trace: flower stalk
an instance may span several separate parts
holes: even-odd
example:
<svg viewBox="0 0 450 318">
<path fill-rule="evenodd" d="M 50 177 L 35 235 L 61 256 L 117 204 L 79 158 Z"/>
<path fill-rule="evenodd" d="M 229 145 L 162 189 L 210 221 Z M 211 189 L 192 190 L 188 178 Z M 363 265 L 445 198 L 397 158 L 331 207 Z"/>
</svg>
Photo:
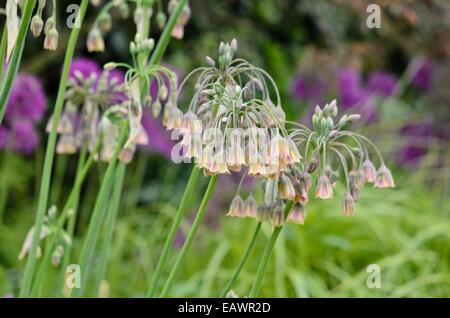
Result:
<svg viewBox="0 0 450 318">
<path fill-rule="evenodd" d="M 85 289 L 87 280 L 88 279 L 95 247 L 97 236 L 106 211 L 105 206 L 107 200 L 114 180 L 114 173 L 119 154 L 121 151 L 128 137 L 129 131 L 129 125 L 127 121 L 122 127 L 112 158 L 109 163 L 103 179 L 101 185 L 95 204 L 89 224 L 87 236 L 82 248 L 79 261 L 78 263 L 83 273 L 81 280 L 81 286 L 71 293 L 73 297 L 81 297 Z"/>
<path fill-rule="evenodd" d="M 249 297 L 258 297 L 262 284 L 263 279 L 267 269 L 268 264 L 273 248 L 280 233 L 283 227 L 284 226 L 275 227 L 271 235 L 271 236 L 266 244 L 261 260 L 259 264 L 256 276 L 255 281 L 250 292 Z M 287 217 L 293 204 L 293 201 L 288 201 L 285 206 L 284 211 L 284 216 Z"/>
<path fill-rule="evenodd" d="M 241 271 L 248 259 L 255 245 L 256 240 L 260 231 L 262 223 L 258 222 L 254 232 L 251 240 L 247 247 L 247 248 L 234 273 L 224 289 L 220 297 L 222 298 L 226 297 L 227 294 L 233 286 L 239 276 L 239 275 Z"/>
<path fill-rule="evenodd" d="M 168 235 L 165 242 L 159 259 L 154 273 L 146 296 L 149 297 L 154 297 L 159 282 L 161 277 L 161 272 L 165 265 L 171 249 L 182 221 L 185 216 L 188 206 L 189 200 L 192 196 L 197 182 L 200 170 L 196 167 L 193 166 L 191 174 L 182 198 L 181 202 L 177 211 Z"/>
<path fill-rule="evenodd" d="M 45 213 L 47 207 L 53 162 L 57 137 L 57 129 L 59 120 L 64 102 L 70 67 L 74 53 L 78 37 L 80 32 L 80 28 L 74 28 L 71 32 L 67 48 L 63 66 L 63 70 L 57 96 L 54 112 L 53 120 L 46 150 L 41 182 L 35 225 L 35 230 L 29 255 L 26 265 L 21 286 L 20 297 L 27 297 L 30 291 L 32 279 L 36 262 L 36 251 L 38 246 L 39 234 L 43 224 Z M 81 24 L 86 12 L 89 0 L 81 0 L 80 9 L 78 15 L 78 20 Z M 31 2 L 36 2 L 31 0 L 27 2 L 27 9 Z M 23 20 L 26 18 L 27 11 L 26 9 Z M 2 118 L 4 110 L 2 105 L 2 114 L 0 118 Z M 3 91 L 0 97 L 3 98 Z M 31 16 L 31 12 L 28 14 Z M 2 104 L 0 99 L 0 105 Z M 14 54 L 13 59 L 14 62 Z"/>
<path fill-rule="evenodd" d="M 170 291 L 171 287 L 178 272 L 182 263 L 187 255 L 193 242 L 195 236 L 205 213 L 210 199 L 214 191 L 218 176 L 214 174 L 210 180 L 208 186 L 204 195 L 199 209 L 191 228 L 188 233 L 187 238 L 183 245 L 182 249 L 175 262 L 170 273 L 168 278 L 160 295 L 160 297 L 166 297 Z"/>
<path fill-rule="evenodd" d="M 105 278 L 108 266 L 108 262 L 110 257 L 110 253 L 112 241 L 113 236 L 119 208 L 123 185 L 126 173 L 126 165 L 124 162 L 120 162 L 116 170 L 114 181 L 114 185 L 110 201 L 109 207 L 109 211 L 104 225 L 105 233 L 101 250 L 98 267 L 94 284 L 93 296 L 96 297 L 99 295 L 100 286 L 103 279 Z"/>
</svg>

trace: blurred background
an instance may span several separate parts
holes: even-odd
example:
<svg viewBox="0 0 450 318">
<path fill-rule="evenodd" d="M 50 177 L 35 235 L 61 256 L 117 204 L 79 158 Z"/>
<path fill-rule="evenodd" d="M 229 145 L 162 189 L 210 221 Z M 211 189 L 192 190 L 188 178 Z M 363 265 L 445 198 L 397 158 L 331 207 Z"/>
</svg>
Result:
<svg viewBox="0 0 450 318">
<path fill-rule="evenodd" d="M 344 218 L 340 211 L 340 190 L 333 200 L 321 201 L 313 200 L 308 204 L 305 225 L 286 225 L 276 246 L 262 290 L 263 297 L 450 297 L 450 207 L 449 203 L 450 135 L 450 3 L 446 0 L 362 1 L 324 0 L 258 0 L 235 0 L 213 1 L 190 0 L 192 15 L 182 40 L 172 39 L 163 61 L 182 76 L 196 67 L 205 65 L 205 55 L 216 56 L 219 41 L 238 40 L 238 55 L 267 70 L 277 82 L 288 119 L 308 124 L 312 107 L 336 99 L 342 111 L 362 113 L 362 120 L 354 129 L 369 136 L 380 148 L 393 171 L 397 187 L 393 190 L 365 188 L 354 217 Z M 22 64 L 0 134 L 0 296 L 16 296 L 24 261 L 17 258 L 27 232 L 33 224 L 41 170 L 47 137 L 45 128 L 54 104 L 69 30 L 61 25 L 58 51 L 50 53 L 42 49 L 42 40 L 28 35 Z M 189 174 L 188 166 L 173 164 L 170 159 L 171 140 L 159 122 L 145 115 L 145 126 L 150 136 L 150 145 L 139 150 L 128 170 L 108 275 L 101 294 L 106 297 L 139 297 L 144 295 L 159 253 Z M 217 297 L 237 265 L 256 225 L 255 219 L 229 219 L 225 216 L 240 177 L 220 176 L 218 190 L 210 203 L 204 224 L 173 290 L 173 296 Z M 106 50 L 100 54 L 89 54 L 86 49 L 86 37 L 98 10 L 90 6 L 87 19 L 83 26 L 76 54 L 76 58 L 87 58 L 100 66 L 109 61 L 131 62 L 127 47 L 135 32 L 132 19 L 124 20 L 113 14 L 113 28 L 105 38 Z M 56 157 L 49 203 L 61 207 L 73 182 L 77 155 Z M 76 232 L 80 238 L 85 232 L 104 166 L 99 164 L 85 185 Z M 252 283 L 264 243 L 271 230 L 267 224 L 234 289 L 239 296 L 246 296 Z M 381 9 L 381 29 L 369 29 L 365 23 L 369 15 L 366 10 L 369 3 L 377 3 Z M 375 263 L 381 267 L 381 288 L 369 288 L 366 283 L 367 267 Z M 262 193 L 258 183 L 245 182 L 245 189 L 257 196 Z M 74 1 L 59 1 L 59 23 L 68 17 L 64 7 Z M 185 231 L 179 231 L 176 242 L 176 249 L 183 243 Z M 153 24 L 151 34 L 157 39 L 161 30 Z M 51 279 L 47 287 L 51 296 Z M 190 217 L 183 228 L 189 228 Z"/>
</svg>

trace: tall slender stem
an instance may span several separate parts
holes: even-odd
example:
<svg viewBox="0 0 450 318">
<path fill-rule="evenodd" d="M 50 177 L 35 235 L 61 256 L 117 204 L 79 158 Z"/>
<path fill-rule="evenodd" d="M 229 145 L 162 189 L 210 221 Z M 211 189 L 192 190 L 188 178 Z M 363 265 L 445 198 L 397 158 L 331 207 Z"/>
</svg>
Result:
<svg viewBox="0 0 450 318">
<path fill-rule="evenodd" d="M 7 28 L 8 27 L 4 26 L 2 34 L 2 36 L 0 44 L 0 79 L 2 79 L 3 75 L 4 66 L 4 62 L 7 46 Z"/>
<path fill-rule="evenodd" d="M 266 244 L 261 260 L 259 264 L 254 284 L 250 292 L 249 297 L 258 297 L 261 287 L 263 279 L 267 269 L 268 264 L 273 248 L 280 233 L 283 227 L 276 227 L 273 231 L 271 236 Z M 294 202 L 290 201 L 285 205 L 284 214 L 286 218 L 292 207 L 293 203 Z"/>
<path fill-rule="evenodd" d="M 8 67 L 7 71 L 6 76 L 1 87 L 0 94 L 0 125 L 2 121 L 6 110 L 6 109 L 11 91 L 12 85 L 14 81 L 17 74 L 22 56 L 25 40 L 30 23 L 32 15 L 36 2 L 36 0 L 28 0 L 26 3 L 21 20 L 19 31 L 16 41 L 15 47 L 12 54 L 11 60 Z M 3 64 L 3 58 L 0 62 Z M 6 29 L 6 26 L 3 27 Z"/>
<path fill-rule="evenodd" d="M 154 297 L 160 278 L 161 272 L 164 267 L 168 257 L 181 223 L 186 213 L 190 198 L 191 198 L 197 183 L 200 170 L 194 166 L 192 170 L 191 174 L 182 198 L 181 202 L 177 211 L 168 235 L 164 244 L 162 252 L 158 262 L 154 273 L 147 293 L 147 297 Z"/>
<path fill-rule="evenodd" d="M 66 231 L 72 241 L 70 245 L 65 248 L 63 259 L 60 268 L 56 282 L 56 297 L 61 297 L 64 291 L 63 287 L 67 265 L 68 265 L 70 260 L 73 248 L 74 242 L 74 232 L 78 213 L 79 197 L 80 197 L 81 187 L 75 190 L 76 192 L 72 205 L 73 213 L 69 217 Z M 88 144 L 84 143 L 81 150 L 77 165 L 76 172 L 76 179 L 78 179 L 78 175 L 83 171 L 83 167 L 86 159 L 87 149 L 87 145 Z M 92 153 L 87 162 L 91 162 L 91 156 L 93 155 Z"/>
<path fill-rule="evenodd" d="M 164 53 L 167 47 L 171 37 L 171 33 L 176 24 L 176 23 L 184 8 L 188 0 L 180 0 L 174 11 L 171 15 L 167 23 L 167 24 L 162 33 L 154 51 L 151 56 L 149 61 L 149 65 L 157 64 L 161 60 Z"/>
<path fill-rule="evenodd" d="M 88 229 L 87 235 L 81 251 L 79 262 L 79 266 L 82 272 L 81 279 L 81 287 L 72 291 L 72 296 L 77 297 L 81 297 L 82 293 L 84 292 L 92 263 L 92 259 L 94 252 L 97 236 L 106 211 L 105 206 L 107 200 L 112 186 L 114 174 L 118 156 L 124 145 L 128 137 L 129 127 L 129 123 L 127 122 L 123 126 L 120 133 L 112 158 L 109 163 L 102 182 L 94 207 Z"/>
<path fill-rule="evenodd" d="M 105 233 L 101 250 L 101 253 L 94 283 L 93 292 L 94 297 L 98 296 L 102 280 L 103 280 L 106 275 L 110 253 L 113 235 L 114 233 L 115 225 L 119 208 L 123 185 L 126 173 L 126 165 L 124 162 L 120 162 L 116 170 L 114 181 L 114 185 L 111 198 L 109 207 L 109 211 L 104 225 Z"/>
<path fill-rule="evenodd" d="M 182 248 L 182 249 L 176 260 L 162 291 L 160 297 L 166 297 L 170 290 L 177 273 L 189 250 L 202 220 L 205 213 L 210 199 L 214 191 L 217 180 L 217 175 L 211 176 L 211 178 L 203 198 L 198 212 Z"/>
<path fill-rule="evenodd" d="M 98 142 L 95 149 L 86 161 L 83 166 L 78 165 L 74 185 L 62 210 L 61 214 L 56 227 L 56 231 L 60 232 L 65 224 L 66 220 L 71 218 L 74 213 L 76 203 L 82 186 L 90 170 L 94 160 L 94 154 L 96 154 L 99 149 L 100 142 Z M 50 265 L 51 253 L 56 246 L 58 237 L 58 233 L 55 233 L 47 247 L 40 267 L 36 276 L 36 280 L 33 284 L 32 292 L 32 296 L 40 297 L 43 283 L 45 280 L 47 269 Z M 86 147 L 84 147 L 80 155 L 80 162 L 84 163 L 84 159 Z M 73 214 L 68 213 L 72 209 Z"/>
<path fill-rule="evenodd" d="M 254 247 L 256 240 L 257 237 L 260 231 L 262 223 L 258 222 L 251 240 L 240 262 L 233 275 L 227 284 L 223 291 L 221 295 L 222 298 L 225 297 L 228 292 L 232 287 L 237 279 L 242 269 L 246 262 Z"/>
<path fill-rule="evenodd" d="M 63 106 L 71 62 L 73 57 L 80 29 L 75 27 L 71 32 L 65 56 L 62 73 L 55 106 L 51 130 L 47 144 L 42 175 L 35 225 L 35 230 L 33 236 L 32 244 L 29 253 L 21 286 L 20 297 L 27 297 L 29 293 L 36 262 L 36 253 L 39 241 L 40 232 L 42 227 L 47 206 L 55 148 L 57 136 L 57 128 Z M 82 24 L 87 8 L 89 0 L 81 0 L 78 21 Z M 27 1 L 27 8 L 28 6 L 31 1 Z"/>
</svg>

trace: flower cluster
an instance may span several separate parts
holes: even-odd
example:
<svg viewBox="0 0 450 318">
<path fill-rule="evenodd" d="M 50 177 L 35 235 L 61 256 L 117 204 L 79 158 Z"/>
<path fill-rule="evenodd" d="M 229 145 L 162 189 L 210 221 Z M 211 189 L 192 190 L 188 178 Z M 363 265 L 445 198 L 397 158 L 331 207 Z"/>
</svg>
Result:
<svg viewBox="0 0 450 318">
<path fill-rule="evenodd" d="M 43 30 L 45 35 L 44 44 L 44 49 L 52 51 L 56 50 L 58 46 L 59 34 L 56 28 L 57 23 L 56 16 L 56 1 L 53 1 L 52 13 L 46 20 L 44 24 L 43 17 L 43 12 L 46 6 L 47 2 L 46 0 L 38 0 L 37 12 L 33 17 L 30 24 L 30 28 L 34 37 L 39 37 Z"/>
<path fill-rule="evenodd" d="M 88 149 L 92 151 L 99 135 L 98 125 L 103 112 L 112 105 L 119 103 L 124 101 L 123 86 L 124 74 L 118 71 L 102 71 L 100 67 L 92 60 L 80 58 L 74 60 L 71 66 L 65 105 L 60 119 L 58 124 L 57 131 L 60 136 L 56 151 L 60 154 L 73 154 L 84 145 L 87 145 Z M 50 132 L 53 119 L 53 115 L 48 122 L 46 131 Z"/>
<path fill-rule="evenodd" d="M 102 52 L 105 48 L 104 35 L 110 31 L 112 27 L 112 19 L 110 11 L 116 8 L 123 19 L 127 19 L 130 14 L 130 9 L 127 0 L 110 0 L 102 8 L 94 23 L 94 25 L 88 35 L 87 43 L 87 47 L 90 52 Z M 144 2 L 138 1 L 134 10 L 133 15 L 137 28 L 135 39 L 130 45 L 130 50 L 131 54 L 136 54 L 142 52 L 148 52 L 152 50 L 154 45 L 154 40 L 151 38 L 144 38 L 145 30 L 148 26 L 153 15 L 153 9 Z M 181 39 L 184 34 L 184 26 L 188 23 L 191 13 L 189 5 L 185 5 L 182 13 L 178 19 L 172 33 L 173 38 Z M 160 5 L 157 6 L 156 23 L 161 30 L 165 25 L 167 18 Z M 168 4 L 168 12 L 170 15 L 178 4 L 178 0 L 170 0 Z M 99 6 L 101 1 L 95 0 L 92 4 Z"/>
<path fill-rule="evenodd" d="M 0 129 L 0 149 L 7 148 L 25 154 L 31 154 L 37 147 L 39 140 L 38 134 L 35 126 L 41 121 L 46 109 L 46 102 L 45 93 L 39 79 L 32 75 L 26 74 L 19 74 L 16 79 L 13 86 L 10 99 L 7 106 L 4 120 Z"/>
<path fill-rule="evenodd" d="M 274 226 L 282 226 L 286 219 L 291 222 L 303 225 L 306 214 L 305 206 L 308 202 L 309 193 L 315 184 L 315 197 L 319 199 L 329 199 L 333 197 L 335 187 L 339 178 L 340 170 L 344 172 L 346 189 L 342 199 L 342 211 L 345 216 L 353 215 L 355 204 L 359 199 L 363 188 L 366 182 L 373 183 L 375 187 L 380 188 L 395 187 L 394 180 L 381 155 L 374 143 L 364 136 L 345 129 L 346 125 L 360 118 L 359 114 L 344 115 L 338 119 L 338 109 L 335 100 L 321 108 L 317 105 L 312 119 L 313 127 L 312 130 L 298 123 L 292 123 L 293 127 L 290 131 L 289 138 L 294 141 L 304 160 L 300 162 L 288 165 L 286 169 L 280 173 L 276 179 L 265 179 L 264 201 L 257 209 L 252 195 L 244 202 L 238 194 L 231 204 L 228 215 L 241 217 L 245 216 L 258 218 L 262 222 L 271 220 Z M 293 201 L 293 206 L 289 214 L 285 215 L 282 209 L 284 200 Z M 370 157 L 373 152 L 378 158 L 380 166 L 377 171 Z"/>
<path fill-rule="evenodd" d="M 235 39 L 228 43 L 220 43 L 218 62 L 207 56 L 208 66 L 199 68 L 190 73 L 182 83 L 181 87 L 192 77 L 198 74 L 195 86 L 195 92 L 184 115 L 175 103 L 166 108 L 164 114 L 164 123 L 168 129 L 174 129 L 184 135 L 180 145 L 184 146 L 183 156 L 193 159 L 206 175 L 211 175 L 239 171 L 244 167 L 248 167 L 250 176 L 264 176 L 274 178 L 289 165 L 300 160 L 300 156 L 294 144 L 288 137 L 288 133 L 284 127 L 285 115 L 281 107 L 278 92 L 273 80 L 265 71 L 252 65 L 244 59 L 234 59 L 234 55 L 237 49 L 237 43 Z M 271 101 L 270 88 L 276 93 L 276 105 Z"/>
</svg>

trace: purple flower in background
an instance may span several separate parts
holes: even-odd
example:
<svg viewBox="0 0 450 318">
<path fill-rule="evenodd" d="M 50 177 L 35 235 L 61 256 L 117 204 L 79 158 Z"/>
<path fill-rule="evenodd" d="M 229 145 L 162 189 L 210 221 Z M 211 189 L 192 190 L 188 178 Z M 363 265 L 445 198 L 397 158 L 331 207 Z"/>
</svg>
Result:
<svg viewBox="0 0 450 318">
<path fill-rule="evenodd" d="M 13 86 L 10 98 L 5 115 L 5 119 L 0 128 L 0 149 L 8 149 L 28 155 L 34 152 L 38 144 L 39 138 L 35 126 L 42 118 L 46 109 L 46 100 L 44 91 L 41 83 L 39 79 L 32 75 L 26 74 L 19 74 L 16 79 Z"/>
<path fill-rule="evenodd" d="M 371 92 L 376 93 L 384 97 L 388 97 L 392 95 L 394 91 L 396 84 L 397 80 L 396 80 L 395 76 L 388 72 L 378 71 L 370 75 L 367 85 L 367 89 Z"/>
<path fill-rule="evenodd" d="M 11 130 L 10 139 L 10 145 L 13 150 L 27 155 L 33 153 L 37 146 L 39 141 L 39 139 L 32 122 L 25 120 L 15 122 Z"/>
<path fill-rule="evenodd" d="M 432 82 L 432 78 L 434 66 L 433 62 L 425 58 L 421 58 L 418 62 L 421 65 L 412 79 L 412 84 L 426 92 L 430 89 Z"/>
<path fill-rule="evenodd" d="M 443 131 L 439 130 L 431 121 L 425 121 L 426 122 L 408 124 L 402 127 L 400 131 L 400 136 L 402 136 L 406 142 L 404 146 L 397 152 L 397 161 L 401 164 L 411 167 L 415 167 L 419 164 L 430 149 L 432 145 L 438 146 L 443 143 L 448 142 L 448 138 Z"/>
<path fill-rule="evenodd" d="M 327 83 L 321 78 L 319 78 L 305 74 L 300 74 L 295 77 L 291 87 L 291 93 L 295 98 L 305 100 L 313 104 L 318 104 L 322 103 L 326 94 L 327 90 Z"/>
<path fill-rule="evenodd" d="M 151 152 L 155 152 L 160 154 L 164 156 L 169 159 L 171 158 L 171 151 L 174 144 L 170 137 L 170 134 L 157 119 L 154 119 L 148 109 L 143 109 L 142 124 L 149 138 L 149 142 L 146 146 L 141 146 L 141 149 L 147 150 Z"/>
<path fill-rule="evenodd" d="M 363 87 L 362 87 L 360 74 L 356 70 L 350 69 L 343 69 L 338 72 L 337 81 L 337 85 L 341 96 L 340 105 L 342 105 L 345 110 L 356 105 L 357 104 L 362 103 L 363 100 L 367 98 L 367 94 Z"/>
<path fill-rule="evenodd" d="M 101 74 L 102 70 L 98 63 L 95 60 L 87 58 L 81 57 L 83 58 L 77 58 L 73 59 L 70 69 L 69 74 L 70 79 L 75 77 L 75 71 L 76 71 L 80 72 L 83 76 L 85 78 L 89 77 L 91 74 L 95 74 L 97 77 Z"/>
<path fill-rule="evenodd" d="M 39 79 L 32 75 L 24 74 L 19 74 L 16 79 L 12 88 L 10 100 L 9 100 L 5 115 L 5 121 L 13 122 L 17 119 L 21 120 L 25 119 L 34 122 L 39 121 L 44 115 L 46 107 L 46 100 L 44 91 L 41 83 Z"/>
</svg>

